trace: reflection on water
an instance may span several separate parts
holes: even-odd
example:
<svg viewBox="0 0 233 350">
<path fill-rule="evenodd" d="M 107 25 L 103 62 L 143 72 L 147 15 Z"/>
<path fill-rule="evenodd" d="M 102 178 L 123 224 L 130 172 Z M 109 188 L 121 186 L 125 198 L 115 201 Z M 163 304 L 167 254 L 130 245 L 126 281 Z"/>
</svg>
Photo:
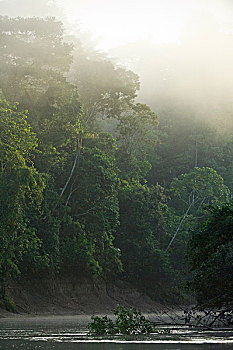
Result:
<svg viewBox="0 0 233 350">
<path fill-rule="evenodd" d="M 161 330 L 149 336 L 125 337 L 119 336 L 96 339 L 87 335 L 85 326 L 89 320 L 83 315 L 81 319 L 77 316 L 72 317 L 42 317 L 9 319 L 0 319 L 0 350 L 23 349 L 27 350 L 38 349 L 45 350 L 49 349 L 64 350 L 72 350 L 76 349 L 81 350 L 154 350 L 152 349 L 161 350 L 169 349 L 176 350 L 182 349 L 193 350 L 197 349 L 210 350 L 215 350 L 219 349 L 228 350 L 233 349 L 233 329 L 224 329 L 212 331 L 196 329 L 185 327 L 170 326 L 170 333 L 162 334 Z"/>
</svg>

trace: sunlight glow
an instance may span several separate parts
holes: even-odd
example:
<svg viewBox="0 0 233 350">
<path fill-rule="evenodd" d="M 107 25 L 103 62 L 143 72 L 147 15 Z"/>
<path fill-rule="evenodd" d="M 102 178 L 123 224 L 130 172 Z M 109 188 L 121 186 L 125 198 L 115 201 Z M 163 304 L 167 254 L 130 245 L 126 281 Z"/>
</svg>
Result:
<svg viewBox="0 0 233 350">
<path fill-rule="evenodd" d="M 195 12 L 207 11 L 218 12 L 218 6 L 219 2 L 215 0 L 207 0 L 203 1 L 197 0 L 120 0 L 65 0 L 57 0 L 61 6 L 65 9 L 68 19 L 79 23 L 81 30 L 88 30 L 92 32 L 94 37 L 99 39 L 99 47 L 107 49 L 140 39 L 151 39 L 159 43 L 169 43 L 178 41 L 181 30 L 190 19 Z"/>
</svg>

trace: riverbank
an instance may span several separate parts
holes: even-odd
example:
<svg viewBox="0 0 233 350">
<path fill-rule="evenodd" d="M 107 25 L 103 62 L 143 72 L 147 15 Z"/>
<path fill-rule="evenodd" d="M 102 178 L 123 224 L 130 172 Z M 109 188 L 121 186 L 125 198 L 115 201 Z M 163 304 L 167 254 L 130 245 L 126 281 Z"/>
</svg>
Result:
<svg viewBox="0 0 233 350">
<path fill-rule="evenodd" d="M 63 314 L 58 314 L 49 312 L 39 313 L 17 313 L 17 314 L 9 312 L 0 308 L 0 324 L 17 324 L 20 328 L 20 324 L 34 325 L 38 324 L 52 326 L 55 324 L 61 324 L 67 326 L 71 324 L 76 324 L 82 327 L 86 327 L 89 322 L 91 322 L 91 317 L 94 315 L 102 316 L 106 315 L 111 318 L 115 320 L 115 316 L 113 314 L 113 309 L 105 312 L 80 313 L 73 310 L 67 310 L 63 310 Z M 157 305 L 153 312 L 149 312 L 143 311 L 143 315 L 151 322 L 155 322 L 159 325 L 169 325 L 176 324 L 185 325 L 185 321 L 183 317 L 183 308 L 177 308 L 167 307 L 163 305 Z"/>
<path fill-rule="evenodd" d="M 134 307 L 146 313 L 156 313 L 162 310 L 163 306 L 159 303 L 154 302 L 151 298 L 125 282 L 119 281 L 114 284 L 106 284 L 104 280 L 75 279 L 67 277 L 57 278 L 58 279 L 44 278 L 39 279 L 37 278 L 17 282 L 13 281 L 9 284 L 8 293 L 8 297 L 14 300 L 19 315 L 39 315 L 43 316 L 64 315 L 78 315 L 107 314 L 111 313 L 118 304 L 129 308 Z M 11 313 L 4 310 L 0 309 L 0 317 L 11 317 Z"/>
</svg>

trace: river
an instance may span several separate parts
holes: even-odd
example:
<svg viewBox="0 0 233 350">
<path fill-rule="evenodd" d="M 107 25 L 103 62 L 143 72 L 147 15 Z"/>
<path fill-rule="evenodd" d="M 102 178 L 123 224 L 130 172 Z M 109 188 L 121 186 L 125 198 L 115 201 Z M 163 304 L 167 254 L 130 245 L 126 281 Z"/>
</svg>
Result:
<svg viewBox="0 0 233 350">
<path fill-rule="evenodd" d="M 101 337 L 95 338 L 88 336 L 86 326 L 90 320 L 90 316 L 81 315 L 76 316 L 44 316 L 24 317 L 23 316 L 0 318 L 0 350 L 6 350 L 17 349 L 30 350 L 34 349 L 47 350 L 53 349 L 60 350 L 72 350 L 76 349 L 81 350 L 159 350 L 171 349 L 176 350 L 182 349 L 193 350 L 197 349 L 210 350 L 218 349 L 228 350 L 233 349 L 233 329 L 226 328 L 220 329 L 216 329 L 212 331 L 198 328 L 191 328 L 184 326 L 161 326 L 158 328 L 159 332 L 146 336 L 130 336 L 126 337 L 118 336 L 105 338 Z M 165 331 L 169 328 L 169 332 Z"/>
</svg>

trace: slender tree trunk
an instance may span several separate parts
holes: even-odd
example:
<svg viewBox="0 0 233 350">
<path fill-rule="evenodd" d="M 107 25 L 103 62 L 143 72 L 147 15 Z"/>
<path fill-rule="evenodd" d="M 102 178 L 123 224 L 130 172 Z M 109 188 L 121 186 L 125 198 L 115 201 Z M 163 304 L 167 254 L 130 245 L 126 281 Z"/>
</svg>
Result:
<svg viewBox="0 0 233 350">
<path fill-rule="evenodd" d="M 60 196 L 62 197 L 66 189 L 69 184 L 76 167 L 80 154 L 80 150 L 82 142 L 81 132 L 78 136 L 77 144 L 77 148 L 76 155 L 74 161 L 73 166 L 71 170 L 70 174 L 61 192 Z"/>
<path fill-rule="evenodd" d="M 192 201 L 185 213 L 180 222 L 175 233 L 168 246 L 166 250 L 167 253 L 168 250 L 171 246 L 173 242 L 181 227 L 192 206 L 194 203 L 194 201 Z"/>
<path fill-rule="evenodd" d="M 195 189 L 193 189 L 191 193 L 192 199 L 191 203 L 186 211 L 179 224 L 176 231 L 167 248 L 166 251 L 168 251 L 168 250 L 171 246 L 182 225 L 192 206 L 194 205 L 195 201 Z M 195 167 L 197 167 L 198 163 L 198 152 L 197 145 L 197 141 L 196 139 L 195 148 Z M 195 185 L 196 183 L 196 177 L 195 179 Z"/>
</svg>

